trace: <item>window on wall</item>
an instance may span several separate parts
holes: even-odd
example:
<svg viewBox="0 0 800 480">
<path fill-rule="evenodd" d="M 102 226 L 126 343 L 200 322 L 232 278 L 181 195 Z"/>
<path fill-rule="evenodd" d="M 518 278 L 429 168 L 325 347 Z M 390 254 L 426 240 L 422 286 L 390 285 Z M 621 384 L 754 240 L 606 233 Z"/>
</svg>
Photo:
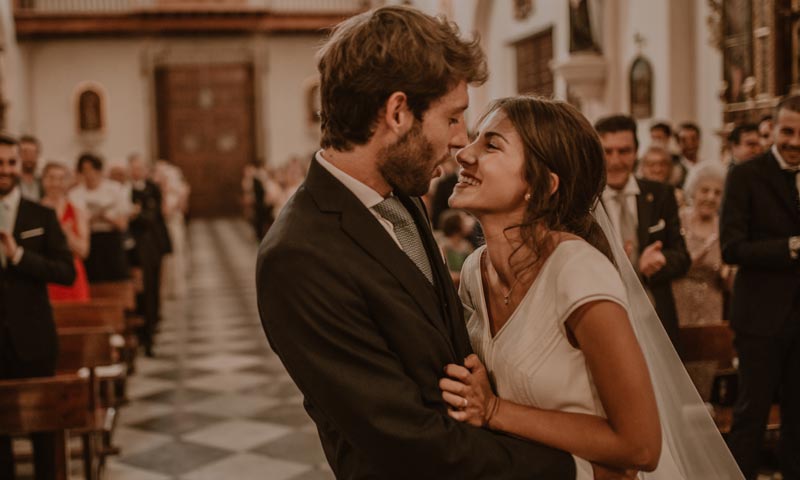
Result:
<svg viewBox="0 0 800 480">
<path fill-rule="evenodd" d="M 546 30 L 519 41 L 514 44 L 516 50 L 517 90 L 519 94 L 533 94 L 550 97 L 554 92 L 554 78 L 550 66 L 553 56 L 553 29 Z"/>
</svg>

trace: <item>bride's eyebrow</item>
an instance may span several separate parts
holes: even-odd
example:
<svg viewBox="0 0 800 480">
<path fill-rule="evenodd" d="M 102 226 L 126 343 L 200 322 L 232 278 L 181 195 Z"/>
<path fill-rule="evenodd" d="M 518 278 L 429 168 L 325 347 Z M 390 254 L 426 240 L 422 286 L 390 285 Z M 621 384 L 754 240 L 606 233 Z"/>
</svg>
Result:
<svg viewBox="0 0 800 480">
<path fill-rule="evenodd" d="M 497 132 L 493 131 L 488 131 L 483 134 L 484 138 L 488 141 L 490 141 L 495 137 L 500 139 L 504 142 L 508 144 L 509 143 L 507 139 L 501 134 Z"/>
</svg>

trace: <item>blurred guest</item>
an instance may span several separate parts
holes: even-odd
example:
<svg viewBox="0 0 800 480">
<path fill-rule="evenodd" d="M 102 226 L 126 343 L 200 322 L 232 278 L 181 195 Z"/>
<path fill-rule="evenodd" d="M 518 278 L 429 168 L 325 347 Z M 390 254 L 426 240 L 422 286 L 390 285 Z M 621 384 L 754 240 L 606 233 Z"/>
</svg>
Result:
<svg viewBox="0 0 800 480">
<path fill-rule="evenodd" d="M 699 162 L 698 154 L 700 145 L 700 139 L 701 135 L 699 127 L 695 124 L 690 122 L 683 122 L 679 127 L 676 136 L 680 150 L 680 156 L 679 161 L 673 171 L 670 183 L 674 186 L 681 188 L 685 181 L 688 174 Z"/>
<path fill-rule="evenodd" d="M 132 192 L 133 214 L 130 219 L 129 230 L 135 241 L 134 258 L 135 263 L 142 271 L 143 290 L 137 296 L 137 308 L 144 318 L 145 323 L 140 334 L 140 340 L 147 356 L 153 357 L 153 338 L 160 313 L 160 287 L 162 260 L 163 256 L 171 252 L 171 244 L 167 232 L 162 210 L 163 206 L 162 193 L 158 186 L 147 178 L 148 172 L 144 159 L 139 154 L 132 154 L 128 159 L 129 170 Z"/>
<path fill-rule="evenodd" d="M 25 135 L 19 138 L 19 155 L 21 162 L 20 190 L 23 197 L 34 202 L 38 202 L 41 198 L 43 193 L 41 179 L 37 174 L 37 168 L 40 152 L 40 144 L 37 138 L 30 135 Z"/>
<path fill-rule="evenodd" d="M 123 243 L 123 235 L 128 226 L 129 204 L 123 188 L 118 183 L 103 177 L 103 162 L 98 156 L 87 153 L 78 157 L 77 170 L 81 177 L 81 183 L 72 190 L 69 196 L 72 201 L 80 205 L 84 205 L 89 215 L 90 231 L 90 251 L 85 263 L 87 275 L 90 282 L 116 281 L 129 278 L 130 273 Z"/>
<path fill-rule="evenodd" d="M 800 195 L 798 191 L 800 164 L 800 95 L 783 98 L 776 107 L 772 147 L 765 153 L 732 169 L 727 179 L 720 223 L 722 255 L 725 262 L 739 267 L 734 283 L 731 307 L 731 326 L 735 333 L 734 343 L 739 359 L 739 387 L 728 443 L 746 478 L 751 480 L 757 476 L 766 423 L 776 391 L 780 391 L 781 428 L 778 450 L 783 479 L 800 479 L 800 374 L 800 269 Z"/>
<path fill-rule="evenodd" d="M 686 245 L 692 259 L 692 264 L 686 277 L 673 281 L 673 291 L 675 298 L 680 326 L 718 324 L 723 322 L 724 300 L 732 272 L 730 267 L 722 263 L 719 239 L 719 209 L 726 171 L 722 164 L 706 162 L 693 169 L 686 181 L 685 190 L 689 205 L 680 212 Z M 685 363 L 686 369 L 703 399 L 709 401 L 718 366 L 717 361 L 694 361 Z"/>
<path fill-rule="evenodd" d="M 449 209 L 449 199 L 457 182 L 457 174 L 458 166 L 453 158 L 441 165 L 442 173 L 434 182 L 434 189 L 431 204 L 431 208 L 429 209 L 431 221 L 435 229 L 442 230 L 443 228 L 440 221 L 440 217 L 445 210 Z"/>
<path fill-rule="evenodd" d="M 683 237 L 680 232 L 680 223 L 674 189 L 670 186 L 646 180 L 637 180 L 633 175 L 638 144 L 636 123 L 631 117 L 623 115 L 613 115 L 599 119 L 595 125 L 605 153 L 607 184 L 602 198 L 614 226 L 634 268 L 640 276 L 654 303 L 656 312 L 675 346 L 679 349 L 677 316 L 671 285 L 672 281 L 685 275 L 690 265 L 690 260 Z"/>
<path fill-rule="evenodd" d="M 730 167 L 748 161 L 762 153 L 765 149 L 762 146 L 757 125 L 750 123 L 735 126 L 728 137 L 728 140 L 731 151 L 731 160 Z"/>
<path fill-rule="evenodd" d="M 774 121 L 772 115 L 765 115 L 760 119 L 758 126 L 759 135 L 763 151 L 766 151 L 772 146 L 773 142 L 773 133 Z"/>
<path fill-rule="evenodd" d="M 680 325 L 700 325 L 721 323 L 723 319 L 723 293 L 731 269 L 722 263 L 719 239 L 719 210 L 726 172 L 723 165 L 709 162 L 701 165 L 694 169 L 687 179 L 685 193 L 689 204 L 680 214 L 686 243 L 692 262 L 687 276 L 673 281 L 673 288 Z"/>
<path fill-rule="evenodd" d="M 88 217 L 85 211 L 68 199 L 67 194 L 69 182 L 69 171 L 65 165 L 49 161 L 45 166 L 42 172 L 42 183 L 44 194 L 41 200 L 41 204 L 52 208 L 56 213 L 70 249 L 73 255 L 73 260 L 76 277 L 74 283 L 68 287 L 52 283 L 48 285 L 49 296 L 51 300 L 89 301 L 89 287 L 83 261 L 87 256 L 90 248 L 89 239 L 89 224 Z"/>
<path fill-rule="evenodd" d="M 646 149 L 641 158 L 640 167 L 641 178 L 660 183 L 667 184 L 670 177 L 673 166 L 670 154 L 661 144 L 655 143 Z"/>
<path fill-rule="evenodd" d="M 190 189 L 178 167 L 164 160 L 157 160 L 154 170 L 153 180 L 161 189 L 163 201 L 162 208 L 172 251 L 163 258 L 162 265 L 162 294 L 167 298 L 183 298 L 186 294 L 188 289 L 186 280 L 188 261 L 186 257 L 186 244 L 185 215 L 188 209 Z"/>
<path fill-rule="evenodd" d="M 47 291 L 47 282 L 69 285 L 75 280 L 73 257 L 54 211 L 22 197 L 18 186 L 21 173 L 17 142 L 14 138 L 0 134 L 0 379 L 13 379 L 50 376 L 54 374 L 58 355 L 58 339 Z M 32 436 L 35 480 L 52 480 L 56 478 L 56 436 L 51 433 L 37 433 Z M 11 480 L 15 478 L 14 460 L 11 437 L 0 435 L 0 478 Z"/>
<path fill-rule="evenodd" d="M 468 239 L 468 236 L 472 230 L 474 221 L 467 222 L 467 217 L 472 218 L 465 213 L 459 210 L 448 209 L 442 212 L 440 219 L 441 229 L 440 246 L 444 254 L 445 258 L 451 277 L 456 285 L 458 285 L 460 274 L 464 261 L 474 249 Z"/>
<path fill-rule="evenodd" d="M 669 149 L 670 140 L 672 136 L 672 128 L 668 123 L 664 122 L 658 122 L 653 124 L 652 124 L 649 131 L 652 143 L 656 143 L 662 145 L 665 149 Z"/>
</svg>

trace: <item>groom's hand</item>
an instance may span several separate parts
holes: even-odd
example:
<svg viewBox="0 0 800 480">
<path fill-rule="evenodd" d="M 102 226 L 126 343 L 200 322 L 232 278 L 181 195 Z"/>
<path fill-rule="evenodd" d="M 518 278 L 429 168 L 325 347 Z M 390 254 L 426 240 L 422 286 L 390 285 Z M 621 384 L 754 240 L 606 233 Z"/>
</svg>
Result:
<svg viewBox="0 0 800 480">
<path fill-rule="evenodd" d="M 636 470 L 623 470 L 610 468 L 599 464 L 592 463 L 594 478 L 594 480 L 636 480 L 638 473 Z"/>
</svg>

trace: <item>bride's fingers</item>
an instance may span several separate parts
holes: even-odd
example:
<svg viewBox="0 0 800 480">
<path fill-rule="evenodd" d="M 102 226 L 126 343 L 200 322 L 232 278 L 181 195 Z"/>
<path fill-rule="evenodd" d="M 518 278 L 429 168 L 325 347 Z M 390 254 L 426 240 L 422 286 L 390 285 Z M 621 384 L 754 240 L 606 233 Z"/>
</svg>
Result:
<svg viewBox="0 0 800 480">
<path fill-rule="evenodd" d="M 442 393 L 442 397 L 446 403 L 456 409 L 462 408 L 464 405 L 464 398 L 446 391 Z"/>
<path fill-rule="evenodd" d="M 479 357 L 475 354 L 471 354 L 465 359 L 464 366 L 471 371 L 474 371 L 474 369 L 478 368 L 482 365 Z"/>
<path fill-rule="evenodd" d="M 455 380 L 450 379 L 446 378 L 442 378 L 439 382 L 440 389 L 463 397 L 467 397 L 468 388 L 462 383 Z"/>
<path fill-rule="evenodd" d="M 455 378 L 459 380 L 465 384 L 471 372 L 468 369 L 458 365 L 452 364 L 448 364 L 445 368 L 445 373 L 450 377 Z"/>
<path fill-rule="evenodd" d="M 463 422 L 468 420 L 468 415 L 466 412 L 457 410 L 449 409 L 448 410 L 448 415 L 452 418 L 458 421 Z"/>
</svg>

